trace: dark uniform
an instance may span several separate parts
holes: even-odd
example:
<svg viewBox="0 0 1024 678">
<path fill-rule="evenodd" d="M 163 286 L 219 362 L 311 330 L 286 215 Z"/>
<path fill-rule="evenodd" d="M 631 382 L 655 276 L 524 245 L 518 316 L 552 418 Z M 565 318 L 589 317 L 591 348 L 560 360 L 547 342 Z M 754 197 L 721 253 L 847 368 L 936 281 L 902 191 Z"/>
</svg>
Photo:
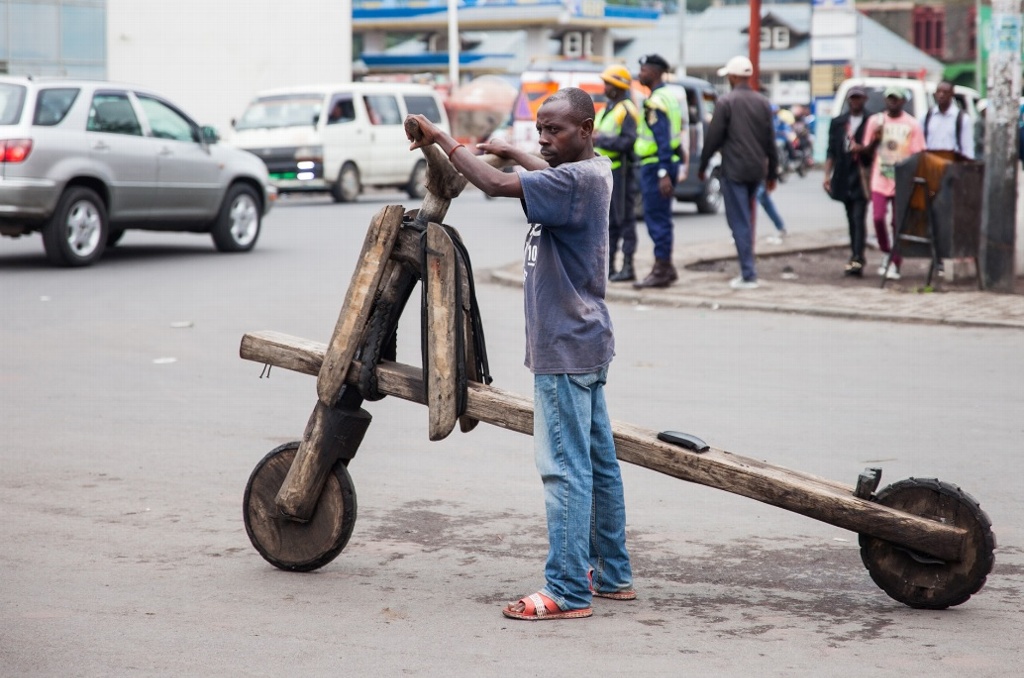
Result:
<svg viewBox="0 0 1024 678">
<path fill-rule="evenodd" d="M 596 152 L 612 160 L 613 190 L 609 218 L 609 281 L 627 281 L 635 279 L 633 259 L 637 243 L 634 209 L 633 167 L 633 149 L 637 136 L 638 109 L 628 95 L 631 79 L 628 71 L 623 66 L 610 66 L 602 75 L 602 79 L 609 85 L 622 91 L 624 97 L 616 101 L 609 99 L 608 105 L 599 113 L 595 122 L 594 146 Z M 616 256 L 621 242 L 623 257 L 623 268 L 616 271 Z"/>
</svg>

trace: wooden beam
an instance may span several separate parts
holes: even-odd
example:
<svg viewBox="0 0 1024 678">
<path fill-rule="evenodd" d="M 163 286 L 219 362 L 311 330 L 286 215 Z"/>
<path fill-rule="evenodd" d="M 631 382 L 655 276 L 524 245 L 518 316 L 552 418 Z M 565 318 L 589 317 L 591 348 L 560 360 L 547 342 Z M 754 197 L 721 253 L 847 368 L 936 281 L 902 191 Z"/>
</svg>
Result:
<svg viewBox="0 0 1024 678">
<path fill-rule="evenodd" d="M 422 273 L 427 295 L 427 356 L 429 368 L 427 372 L 427 395 L 429 415 L 428 436 L 431 441 L 441 440 L 448 436 L 454 428 L 458 418 L 457 403 L 457 389 L 458 365 L 456 327 L 457 312 L 456 303 L 456 256 L 454 244 L 444 228 L 436 223 L 429 223 L 426 233 L 426 270 Z"/>
<path fill-rule="evenodd" d="M 623 461 L 635 464 L 681 479 L 720 489 L 792 511 L 842 528 L 876 537 L 948 561 L 960 560 L 967 531 L 855 497 L 853 487 L 714 448 L 700 455 L 658 440 L 655 432 L 619 422 L 612 423 L 618 457 Z M 317 362 L 326 350 L 324 346 L 276 332 L 258 332 L 243 336 L 241 355 L 245 359 L 315 374 Z M 530 435 L 533 429 L 532 400 L 470 381 L 466 415 L 500 427 Z M 406 400 L 423 403 L 422 374 L 420 368 L 394 363 L 382 363 L 377 369 L 379 390 Z"/>
<path fill-rule="evenodd" d="M 298 463 L 298 455 L 292 462 L 275 499 L 278 509 L 287 516 L 303 522 L 308 521 L 314 514 L 325 479 L 338 459 L 350 459 L 355 455 L 371 420 L 370 414 L 361 409 L 330 408 L 318 401 L 309 419 L 299 448 L 308 450 L 305 463 Z"/>
<path fill-rule="evenodd" d="M 404 214 L 402 206 L 388 206 L 376 214 L 368 230 L 329 345 L 325 349 L 318 372 L 317 390 L 318 402 L 307 424 L 306 430 L 289 471 L 275 500 L 281 513 L 298 520 L 308 520 L 313 514 L 324 480 L 338 457 L 335 449 L 338 428 L 344 426 L 347 418 L 334 409 L 341 397 L 348 371 L 366 326 L 377 292 L 386 270 L 400 265 L 389 258 L 401 227 Z"/>
<path fill-rule="evenodd" d="M 317 391 L 320 401 L 329 406 L 333 406 L 339 398 L 350 363 L 360 344 L 359 338 L 364 330 L 378 289 L 401 226 L 404 212 L 402 206 L 390 205 L 378 212 L 368 230 L 318 378 Z"/>
</svg>

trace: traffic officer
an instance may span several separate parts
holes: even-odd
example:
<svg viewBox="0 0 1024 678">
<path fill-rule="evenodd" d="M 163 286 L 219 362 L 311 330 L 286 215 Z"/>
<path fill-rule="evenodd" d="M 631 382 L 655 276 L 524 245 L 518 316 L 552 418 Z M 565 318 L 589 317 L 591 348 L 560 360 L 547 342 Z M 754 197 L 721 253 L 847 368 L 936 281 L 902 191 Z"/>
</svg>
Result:
<svg viewBox="0 0 1024 678">
<path fill-rule="evenodd" d="M 634 283 L 635 288 L 658 287 L 667 287 L 679 278 L 672 261 L 673 237 L 672 206 L 674 189 L 682 156 L 681 144 L 682 116 L 678 100 L 664 84 L 663 78 L 669 67 L 668 62 L 656 53 L 640 58 L 639 81 L 652 92 L 644 102 L 634 151 L 640 163 L 640 181 L 645 220 L 649 235 L 654 243 L 655 263 L 649 275 L 642 281 Z"/>
<path fill-rule="evenodd" d="M 634 207 L 635 193 L 633 182 L 633 148 L 637 138 L 638 109 L 630 97 L 631 75 L 623 65 L 613 65 L 606 68 L 600 76 L 605 84 L 606 107 L 598 114 L 595 125 L 594 144 L 596 152 L 609 158 L 612 163 L 613 186 L 609 218 L 609 280 L 615 282 L 634 281 L 636 277 L 633 262 L 637 241 Z M 620 241 L 623 255 L 622 270 L 616 270 L 616 259 Z"/>
</svg>

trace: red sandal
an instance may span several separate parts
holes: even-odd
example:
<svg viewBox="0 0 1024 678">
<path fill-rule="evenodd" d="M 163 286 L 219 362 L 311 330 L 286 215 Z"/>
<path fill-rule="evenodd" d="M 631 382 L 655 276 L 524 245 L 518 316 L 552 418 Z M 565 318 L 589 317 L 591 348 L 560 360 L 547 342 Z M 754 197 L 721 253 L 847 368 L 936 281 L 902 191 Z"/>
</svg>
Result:
<svg viewBox="0 0 1024 678">
<path fill-rule="evenodd" d="M 508 603 L 502 611 L 503 615 L 509 618 L 529 621 L 583 618 L 592 616 L 593 612 L 592 608 L 587 608 L 562 611 L 554 601 L 539 592 L 529 595 L 517 601 Z"/>
<path fill-rule="evenodd" d="M 638 597 L 636 591 L 632 589 L 612 592 L 602 592 L 595 590 L 593 583 L 593 567 L 587 572 L 590 591 L 593 596 L 612 600 L 627 601 L 634 600 Z"/>
</svg>

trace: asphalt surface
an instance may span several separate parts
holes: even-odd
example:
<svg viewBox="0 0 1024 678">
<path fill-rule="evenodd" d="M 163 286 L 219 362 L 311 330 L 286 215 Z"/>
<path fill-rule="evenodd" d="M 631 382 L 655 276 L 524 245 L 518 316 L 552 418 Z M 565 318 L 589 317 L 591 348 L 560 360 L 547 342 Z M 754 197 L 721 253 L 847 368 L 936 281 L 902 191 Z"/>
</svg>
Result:
<svg viewBox="0 0 1024 678">
<path fill-rule="evenodd" d="M 601 600 L 588 620 L 539 624 L 508 621 L 499 613 L 505 602 L 541 586 L 546 542 L 542 495 L 529 438 L 490 425 L 431 444 L 423 406 L 390 398 L 363 405 L 374 416 L 365 440 L 349 468 L 358 493 L 358 521 L 339 558 L 311 574 L 274 569 L 249 543 L 242 517 L 242 497 L 248 475 L 269 450 L 300 437 L 316 400 L 315 379 L 276 368 L 262 379 L 263 366 L 238 359 L 239 340 L 245 331 L 274 330 L 327 341 L 371 215 L 402 196 L 369 196 L 355 205 L 332 205 L 328 199 L 283 201 L 268 220 L 258 247 L 250 255 L 218 255 L 206 237 L 133 232 L 97 266 L 73 272 L 46 267 L 38 238 L 4 241 L 0 251 L 0 676 L 1014 676 L 1023 659 L 1024 511 L 1020 490 L 1024 363 L 1014 329 L 821 317 L 821 305 L 805 313 L 744 310 L 729 303 L 753 304 L 785 286 L 765 275 L 764 287 L 747 293 L 732 292 L 726 270 L 690 271 L 668 292 L 612 290 L 616 351 L 607 395 L 613 419 L 653 430 L 688 430 L 718 448 L 851 485 L 866 465 L 884 467 L 883 485 L 910 477 L 937 477 L 967 490 L 989 513 L 998 541 L 995 566 L 984 588 L 963 605 L 944 611 L 913 610 L 886 596 L 865 571 L 855 533 L 756 501 L 624 464 L 628 534 L 640 598 L 633 603 Z M 511 269 L 522 244 L 523 213 L 516 203 L 460 198 L 450 216 L 472 251 L 480 280 L 488 269 Z M 517 394 L 530 394 L 531 375 L 523 368 L 522 298 L 518 289 L 481 283 L 479 291 L 495 385 Z M 722 216 L 678 216 L 679 262 L 733 255 Z M 836 220 L 837 208 L 810 194 L 811 184 L 787 186 L 778 201 L 794 218 L 792 239 Z M 419 314 L 409 307 L 399 332 L 399 359 L 419 364 Z M 914 295 L 864 282 L 865 294 L 919 296 L 935 303 L 954 292 Z M 810 291 L 807 284 L 773 298 L 776 307 Z"/>
</svg>

